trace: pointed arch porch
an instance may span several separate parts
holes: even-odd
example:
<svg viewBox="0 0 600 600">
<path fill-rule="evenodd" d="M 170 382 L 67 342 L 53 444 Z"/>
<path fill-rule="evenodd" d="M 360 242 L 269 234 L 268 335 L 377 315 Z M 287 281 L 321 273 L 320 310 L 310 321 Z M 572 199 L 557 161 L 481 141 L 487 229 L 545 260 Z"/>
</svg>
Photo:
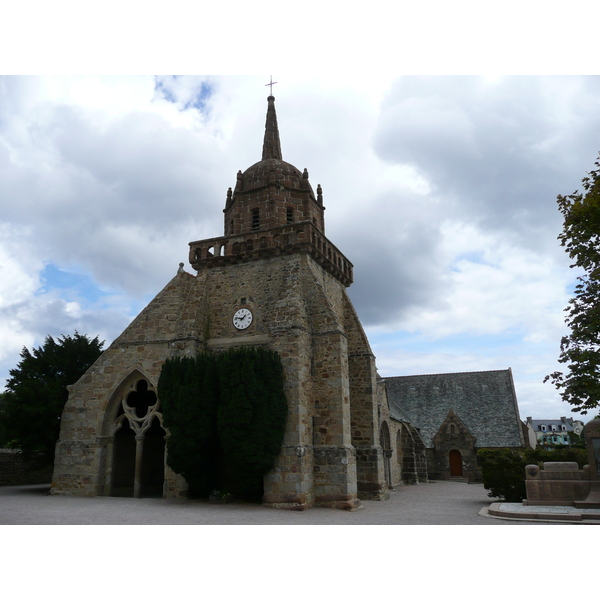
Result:
<svg viewBox="0 0 600 600">
<path fill-rule="evenodd" d="M 165 458 L 167 433 L 163 426 L 160 404 L 156 391 L 156 385 L 140 367 L 134 367 L 115 387 L 107 403 L 102 428 L 102 441 L 105 449 L 104 458 L 100 467 L 100 495 L 111 495 L 140 497 L 145 496 L 163 496 L 166 462 Z"/>
</svg>

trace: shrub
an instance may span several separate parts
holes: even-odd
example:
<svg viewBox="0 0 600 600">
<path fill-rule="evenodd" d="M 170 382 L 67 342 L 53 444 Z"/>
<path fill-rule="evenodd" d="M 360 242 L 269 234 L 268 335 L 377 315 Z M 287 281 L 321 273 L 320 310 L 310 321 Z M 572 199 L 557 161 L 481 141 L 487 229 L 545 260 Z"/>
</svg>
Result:
<svg viewBox="0 0 600 600">
<path fill-rule="evenodd" d="M 543 462 L 577 462 L 580 469 L 588 462 L 587 455 L 587 451 L 585 447 L 563 447 L 549 449 L 539 448 L 525 450 L 525 454 L 529 464 L 537 464 L 541 467 Z"/>
<path fill-rule="evenodd" d="M 522 451 L 505 448 L 485 449 L 478 450 L 477 454 L 481 462 L 482 473 L 484 488 L 490 491 L 488 496 L 504 498 L 508 502 L 518 502 L 526 497 L 525 486 L 525 466 L 528 464 Z"/>
</svg>

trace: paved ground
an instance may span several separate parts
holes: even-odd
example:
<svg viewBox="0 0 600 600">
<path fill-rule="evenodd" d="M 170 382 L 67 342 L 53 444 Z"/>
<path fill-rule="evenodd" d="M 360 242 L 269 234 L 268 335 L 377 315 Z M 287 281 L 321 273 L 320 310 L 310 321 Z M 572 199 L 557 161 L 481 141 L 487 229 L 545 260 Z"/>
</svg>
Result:
<svg viewBox="0 0 600 600">
<path fill-rule="evenodd" d="M 469 484 L 453 482 L 435 482 L 426 484 L 403 486 L 392 492 L 390 500 L 385 502 L 364 502 L 364 509 L 351 512 L 332 509 L 314 508 L 302 512 L 272 509 L 250 504 L 213 505 L 202 501 L 182 501 L 148 498 L 144 499 L 100 497 L 53 496 L 48 494 L 49 485 L 10 487 L 0 487 L 0 524 L 26 525 L 67 524 L 82 525 L 146 525 L 150 524 L 173 525 L 229 525 L 428 525 L 527 525 L 548 523 L 496 518 L 484 514 L 493 501 L 481 484 Z"/>
</svg>

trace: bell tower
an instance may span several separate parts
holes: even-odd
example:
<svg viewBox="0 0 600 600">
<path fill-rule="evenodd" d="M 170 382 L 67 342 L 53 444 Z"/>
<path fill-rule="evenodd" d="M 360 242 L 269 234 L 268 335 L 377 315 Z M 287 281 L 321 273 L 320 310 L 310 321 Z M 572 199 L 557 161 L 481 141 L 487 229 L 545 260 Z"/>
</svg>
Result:
<svg viewBox="0 0 600 600">
<path fill-rule="evenodd" d="M 279 352 L 284 366 L 289 419 L 281 454 L 275 470 L 264 478 L 264 503 L 275 507 L 304 508 L 315 505 L 352 509 L 359 505 L 359 499 L 381 499 L 387 496 L 383 451 L 380 444 L 380 404 L 385 403 L 385 391 L 377 376 L 374 357 L 360 323 L 345 290 L 353 282 L 353 265 L 325 235 L 323 196 L 321 186 L 314 193 L 307 170 L 301 171 L 283 160 L 274 97 L 267 97 L 268 104 L 261 160 L 237 175 L 235 186 L 228 189 L 224 215 L 224 236 L 190 243 L 189 261 L 203 283 L 210 299 L 206 346 L 215 350 L 236 345 L 263 344 Z M 239 330 L 241 322 L 250 324 Z"/>
</svg>

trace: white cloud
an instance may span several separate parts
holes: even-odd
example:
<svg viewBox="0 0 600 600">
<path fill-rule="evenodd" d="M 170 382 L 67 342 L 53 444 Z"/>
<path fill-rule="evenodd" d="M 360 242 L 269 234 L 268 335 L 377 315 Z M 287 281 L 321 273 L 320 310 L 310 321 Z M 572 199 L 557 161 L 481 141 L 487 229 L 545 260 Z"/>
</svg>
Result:
<svg viewBox="0 0 600 600">
<path fill-rule="evenodd" d="M 29 313 L 28 306 L 31 302 L 35 302 L 35 293 L 39 285 L 37 274 L 41 266 L 41 261 L 33 256 L 23 241 L 23 236 L 26 232 L 14 229 L 5 224 L 0 224 L 0 338 L 2 342 L 0 346 L 0 363 L 10 357 L 17 356 L 23 345 L 31 343 L 36 337 L 27 329 L 23 321 Z"/>
<path fill-rule="evenodd" d="M 460 333 L 475 335 L 501 334 L 505 332 L 517 332 L 527 341 L 554 341 L 563 329 L 562 311 L 568 300 L 566 289 L 571 280 L 570 274 L 545 255 L 517 246 L 495 234 L 484 234 L 473 226 L 449 221 L 442 226 L 443 241 L 441 245 L 444 258 L 443 279 L 444 285 L 436 306 L 422 310 L 416 309 L 402 325 L 411 331 L 418 331 L 433 338 L 439 338 Z"/>
</svg>

